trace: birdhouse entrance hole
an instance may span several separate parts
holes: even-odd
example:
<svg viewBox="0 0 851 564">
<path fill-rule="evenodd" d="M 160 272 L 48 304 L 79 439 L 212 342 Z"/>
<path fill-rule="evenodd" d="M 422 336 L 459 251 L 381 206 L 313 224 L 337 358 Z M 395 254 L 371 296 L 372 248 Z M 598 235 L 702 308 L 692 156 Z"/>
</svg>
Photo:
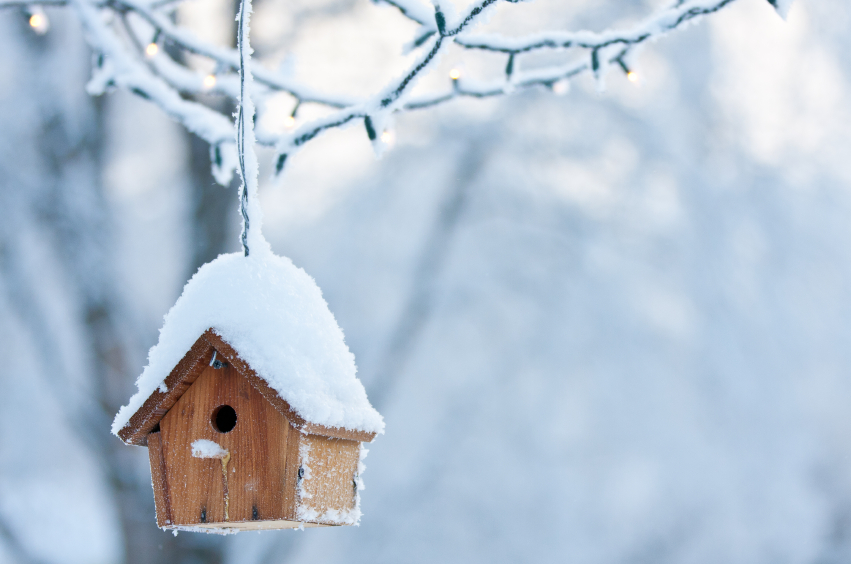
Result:
<svg viewBox="0 0 851 564">
<path fill-rule="evenodd" d="M 211 424 L 215 430 L 221 433 L 228 433 L 235 427 L 237 420 L 237 415 L 233 407 L 227 405 L 223 405 L 216 408 L 213 412 L 211 418 Z"/>
</svg>

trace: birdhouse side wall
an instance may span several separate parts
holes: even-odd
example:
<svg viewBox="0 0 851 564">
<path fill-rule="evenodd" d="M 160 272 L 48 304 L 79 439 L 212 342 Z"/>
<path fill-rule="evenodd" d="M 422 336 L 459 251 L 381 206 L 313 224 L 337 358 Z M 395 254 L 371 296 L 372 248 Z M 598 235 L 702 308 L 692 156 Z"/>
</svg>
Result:
<svg viewBox="0 0 851 564">
<path fill-rule="evenodd" d="M 300 438 L 298 451 L 301 471 L 297 484 L 297 499 L 296 520 L 326 524 L 355 524 L 360 516 L 357 504 L 357 487 L 356 478 L 360 453 L 360 443 L 357 441 L 313 435 L 304 435 Z"/>
</svg>

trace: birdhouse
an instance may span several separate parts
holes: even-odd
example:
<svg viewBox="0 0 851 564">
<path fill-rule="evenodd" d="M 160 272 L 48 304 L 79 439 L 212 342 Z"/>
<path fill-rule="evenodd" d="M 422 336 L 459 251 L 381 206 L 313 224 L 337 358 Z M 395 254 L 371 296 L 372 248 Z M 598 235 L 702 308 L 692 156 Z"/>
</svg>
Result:
<svg viewBox="0 0 851 564">
<path fill-rule="evenodd" d="M 158 343 L 149 353 L 149 364 L 137 383 L 139 391 L 116 417 L 113 430 L 125 443 L 148 447 L 157 521 L 160 528 L 212 532 L 356 524 L 360 518 L 359 497 L 365 444 L 383 431 L 383 419 L 370 405 L 362 386 L 355 376 L 353 357 L 344 343 L 341 332 L 312 279 L 286 259 L 270 255 L 263 260 L 225 255 L 200 269 L 167 316 Z"/>
</svg>

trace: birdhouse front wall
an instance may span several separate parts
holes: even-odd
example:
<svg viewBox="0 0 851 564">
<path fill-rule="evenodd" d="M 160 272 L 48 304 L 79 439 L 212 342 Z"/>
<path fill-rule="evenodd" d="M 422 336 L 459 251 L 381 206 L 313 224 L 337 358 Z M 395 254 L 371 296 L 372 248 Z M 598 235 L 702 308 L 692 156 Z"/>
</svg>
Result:
<svg viewBox="0 0 851 564">
<path fill-rule="evenodd" d="M 229 364 L 219 368 L 207 367 L 198 378 L 160 421 L 160 441 L 169 501 L 166 515 L 157 516 L 161 526 L 282 519 L 293 504 L 292 493 L 286 500 L 286 467 L 288 436 L 291 432 L 289 422 Z M 229 453 L 229 460 L 193 457 L 192 444 L 201 439 L 211 440 Z M 220 414 L 231 407 L 235 416 L 235 422 L 228 421 Z"/>
<path fill-rule="evenodd" d="M 207 366 L 162 418 L 157 428 L 147 436 L 158 525 L 165 528 L 225 528 L 244 529 L 287 528 L 315 524 L 339 525 L 355 522 L 357 518 L 357 474 L 360 446 L 359 441 L 306 434 L 299 431 L 229 362 L 218 368 Z M 193 444 L 200 440 L 212 441 L 227 453 L 211 459 L 198 452 L 193 455 Z"/>
</svg>

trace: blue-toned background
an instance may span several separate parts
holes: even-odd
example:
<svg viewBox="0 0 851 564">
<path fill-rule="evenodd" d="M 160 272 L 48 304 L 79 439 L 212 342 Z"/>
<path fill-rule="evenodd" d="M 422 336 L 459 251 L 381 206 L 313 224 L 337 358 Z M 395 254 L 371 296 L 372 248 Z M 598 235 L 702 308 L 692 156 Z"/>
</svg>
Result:
<svg viewBox="0 0 851 564">
<path fill-rule="evenodd" d="M 645 48 L 637 59 L 638 84 L 612 72 L 602 94 L 587 76 L 563 96 L 541 91 L 488 101 L 467 100 L 397 118 L 392 149 L 376 161 L 361 127 L 331 132 L 294 157 L 281 185 L 261 188 L 267 239 L 317 280 L 357 359 L 361 377 L 388 430 L 369 447 L 361 527 L 242 534 L 226 538 L 161 532 L 155 527 L 146 453 L 107 434 L 114 407 L 128 400 L 163 317 L 196 267 L 221 252 L 238 250 L 237 192 L 212 184 L 207 149 L 151 105 L 121 92 L 93 100 L 85 92 L 91 58 L 70 8 L 48 9 L 52 29 L 37 37 L 17 10 L 0 12 L 0 539 L 0 562 L 398 563 L 402 562 L 743 563 L 842 563 L 851 560 L 851 37 L 851 9 L 842 0 L 798 0 L 784 23 L 765 0 L 742 0 L 723 12 Z M 297 77 L 328 90 L 368 94 L 403 68 L 400 52 L 412 30 L 391 8 L 361 0 L 257 0 L 252 42 L 265 65 L 289 65 Z M 489 27 L 512 33 L 629 25 L 661 3 L 538 0 L 496 13 Z M 179 12 L 180 23 L 213 41 L 227 42 L 232 7 L 225 0 L 189 0 Z M 455 53 L 441 61 L 440 74 L 457 65 L 465 75 L 488 76 L 505 64 L 484 54 Z"/>
</svg>

